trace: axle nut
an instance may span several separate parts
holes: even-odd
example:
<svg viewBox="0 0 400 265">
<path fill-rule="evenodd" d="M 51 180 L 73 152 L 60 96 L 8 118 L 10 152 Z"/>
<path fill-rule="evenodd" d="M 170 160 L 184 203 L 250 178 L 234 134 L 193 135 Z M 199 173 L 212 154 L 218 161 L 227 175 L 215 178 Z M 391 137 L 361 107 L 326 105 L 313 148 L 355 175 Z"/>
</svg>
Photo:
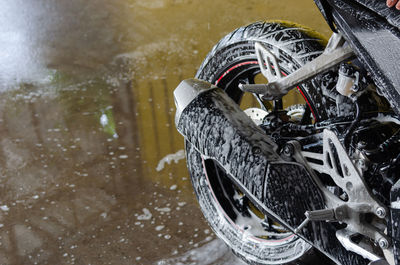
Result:
<svg viewBox="0 0 400 265">
<path fill-rule="evenodd" d="M 381 218 L 385 218 L 386 216 L 386 210 L 384 208 L 380 207 L 378 207 L 375 212 L 378 217 Z"/>
<path fill-rule="evenodd" d="M 384 238 L 380 238 L 378 242 L 380 248 L 381 247 L 382 249 L 386 249 L 389 248 L 389 244 L 387 240 Z"/>
<path fill-rule="evenodd" d="M 291 144 L 286 144 L 283 149 L 283 154 L 288 157 L 292 157 L 290 156 L 294 155 L 294 150 L 295 152 L 294 146 Z"/>
</svg>

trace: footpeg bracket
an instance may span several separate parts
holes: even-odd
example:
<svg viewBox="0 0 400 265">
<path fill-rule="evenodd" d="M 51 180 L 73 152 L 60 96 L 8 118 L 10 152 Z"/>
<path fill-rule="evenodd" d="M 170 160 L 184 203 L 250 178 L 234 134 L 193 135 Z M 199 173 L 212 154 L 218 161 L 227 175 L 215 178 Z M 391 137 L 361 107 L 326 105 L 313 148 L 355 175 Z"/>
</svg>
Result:
<svg viewBox="0 0 400 265">
<path fill-rule="evenodd" d="M 242 84 L 238 86 L 242 91 L 261 94 L 263 99 L 270 100 L 278 99 L 287 94 L 292 89 L 300 84 L 305 82 L 319 74 L 327 71 L 342 62 L 354 56 L 354 52 L 350 46 L 344 46 L 344 39 L 339 33 L 333 33 L 324 52 L 319 56 L 285 77 L 284 78 L 278 64 L 278 58 L 262 44 L 257 42 L 255 44 L 255 48 L 260 68 L 263 75 L 267 78 L 268 82 L 267 84 Z"/>
</svg>

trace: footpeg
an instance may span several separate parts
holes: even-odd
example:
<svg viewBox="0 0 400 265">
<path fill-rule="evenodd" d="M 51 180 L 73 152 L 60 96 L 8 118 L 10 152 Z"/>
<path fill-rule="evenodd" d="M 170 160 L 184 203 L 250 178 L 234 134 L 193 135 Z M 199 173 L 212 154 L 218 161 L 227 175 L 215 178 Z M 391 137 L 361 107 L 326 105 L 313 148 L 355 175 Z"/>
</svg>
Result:
<svg viewBox="0 0 400 265">
<path fill-rule="evenodd" d="M 310 211 L 306 211 L 305 214 L 306 218 L 300 225 L 300 226 L 295 229 L 294 232 L 297 233 L 303 228 L 311 221 L 324 221 L 328 222 L 339 221 L 344 217 L 345 217 L 347 213 L 345 209 L 346 208 L 342 206 L 334 209 L 327 209 Z"/>
<path fill-rule="evenodd" d="M 323 209 L 325 210 L 321 210 L 309 211 L 305 213 L 305 214 L 308 219 L 312 221 L 333 221 L 337 220 L 335 216 L 335 210 L 333 209 Z"/>
<path fill-rule="evenodd" d="M 335 216 L 335 212 L 334 209 L 325 209 L 321 210 L 309 211 L 305 212 L 306 219 L 293 231 L 296 233 L 297 233 L 303 229 L 310 221 L 334 221 L 336 220 Z"/>
</svg>

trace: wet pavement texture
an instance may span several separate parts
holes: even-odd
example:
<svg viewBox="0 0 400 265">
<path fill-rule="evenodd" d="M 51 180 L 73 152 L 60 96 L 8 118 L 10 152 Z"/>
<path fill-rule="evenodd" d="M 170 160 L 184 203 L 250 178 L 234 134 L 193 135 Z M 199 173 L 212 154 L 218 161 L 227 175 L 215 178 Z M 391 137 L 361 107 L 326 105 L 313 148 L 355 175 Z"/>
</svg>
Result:
<svg viewBox="0 0 400 265">
<path fill-rule="evenodd" d="M 256 0 L 242 1 L 202 0 L 71 0 L 49 1 L 3 0 L 0 5 L 0 260 L 1 264 L 242 264 L 209 229 L 202 216 L 193 193 L 183 157 L 183 139 L 176 131 L 173 123 L 175 111 L 172 92 L 182 79 L 193 77 L 203 58 L 219 39 L 237 27 L 259 20 L 284 19 L 294 21 L 316 29 L 328 37 L 329 31 L 312 0 Z"/>
</svg>

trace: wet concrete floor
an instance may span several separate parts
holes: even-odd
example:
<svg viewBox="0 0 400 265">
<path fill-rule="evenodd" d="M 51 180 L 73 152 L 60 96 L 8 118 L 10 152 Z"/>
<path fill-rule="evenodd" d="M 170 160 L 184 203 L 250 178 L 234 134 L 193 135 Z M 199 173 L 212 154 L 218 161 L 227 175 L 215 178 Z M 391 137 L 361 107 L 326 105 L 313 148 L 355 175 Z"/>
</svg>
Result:
<svg viewBox="0 0 400 265">
<path fill-rule="evenodd" d="M 325 35 L 329 35 L 329 31 L 311 0 L 250 0 L 246 1 L 198 0 L 71 0 L 50 1 L 2 0 L 0 7 L 0 264 L 241 264 L 212 233 L 203 219 L 195 199 L 182 155 L 183 140 L 174 129 L 174 108 L 172 92 L 180 80 L 192 77 L 206 54 L 220 38 L 237 27 L 254 21 L 276 19 L 285 19 L 298 22 L 321 31 Z M 164 156 L 175 154 L 166 158 L 176 159 L 170 165 Z"/>
</svg>

